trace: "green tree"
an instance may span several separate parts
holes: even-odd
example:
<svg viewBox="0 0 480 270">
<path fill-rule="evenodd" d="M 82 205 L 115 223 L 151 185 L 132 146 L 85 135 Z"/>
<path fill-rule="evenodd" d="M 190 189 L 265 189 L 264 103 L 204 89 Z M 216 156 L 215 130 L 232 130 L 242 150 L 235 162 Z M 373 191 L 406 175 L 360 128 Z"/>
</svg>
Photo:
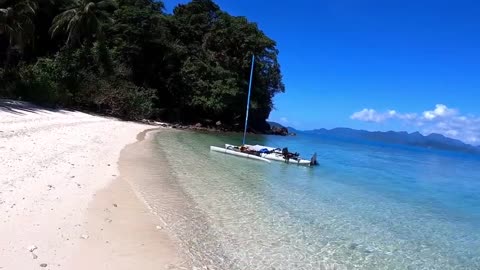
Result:
<svg viewBox="0 0 480 270">
<path fill-rule="evenodd" d="M 113 48 L 117 60 L 131 68 L 132 74 L 132 79 L 139 84 L 147 83 L 148 79 L 154 71 L 156 63 L 160 60 L 164 50 L 165 44 L 168 43 L 168 37 L 164 36 L 166 29 L 161 23 L 165 16 L 162 12 L 162 6 L 158 3 L 148 0 L 119 0 L 119 6 L 113 16 L 115 23 L 108 25 L 106 32 L 109 37 L 109 46 Z"/>
<path fill-rule="evenodd" d="M 63 33 L 67 37 L 66 44 L 69 46 L 79 45 L 85 42 L 91 43 L 96 39 L 103 37 L 103 24 L 112 20 L 111 15 L 111 11 L 117 6 L 113 0 L 71 0 L 66 10 L 54 18 L 50 31 L 53 38 Z"/>
<path fill-rule="evenodd" d="M 2 37 L 7 40 L 6 57 L 0 60 L 0 61 L 5 62 L 7 66 L 10 64 L 12 55 L 16 52 L 22 54 L 25 46 L 33 41 L 34 36 L 35 26 L 33 21 L 37 7 L 37 2 L 30 0 L 0 0 L 0 38 Z"/>
<path fill-rule="evenodd" d="M 184 88 L 179 94 L 185 94 L 183 105 L 185 111 L 194 111 L 196 117 L 214 117 L 240 128 L 244 120 L 250 67 L 252 54 L 256 54 L 257 60 L 254 72 L 254 77 L 251 101 L 251 125 L 254 129 L 263 130 L 268 128 L 265 121 L 273 107 L 273 96 L 284 91 L 284 87 L 277 56 L 276 43 L 264 34 L 255 23 L 251 23 L 245 17 L 234 17 L 223 11 L 210 0 L 194 0 L 186 5 L 180 5 L 174 10 L 172 31 L 180 41 L 186 52 L 183 57 L 180 75 L 182 83 L 178 88 Z"/>
<path fill-rule="evenodd" d="M 163 2 L 155 0 L 0 0 L 0 64 L 9 63 L 9 68 L 0 70 L 0 96 L 16 97 L 46 104 L 93 110 L 130 119 L 139 119 L 149 116 L 187 123 L 204 121 L 212 123 L 218 120 L 234 129 L 241 129 L 245 116 L 245 108 L 252 55 L 256 56 L 251 102 L 250 127 L 259 131 L 267 130 L 266 120 L 273 107 L 273 96 L 284 91 L 276 43 L 262 32 L 257 25 L 242 17 L 233 16 L 223 11 L 212 0 L 193 0 L 189 3 L 178 5 L 172 14 L 165 14 Z"/>
</svg>

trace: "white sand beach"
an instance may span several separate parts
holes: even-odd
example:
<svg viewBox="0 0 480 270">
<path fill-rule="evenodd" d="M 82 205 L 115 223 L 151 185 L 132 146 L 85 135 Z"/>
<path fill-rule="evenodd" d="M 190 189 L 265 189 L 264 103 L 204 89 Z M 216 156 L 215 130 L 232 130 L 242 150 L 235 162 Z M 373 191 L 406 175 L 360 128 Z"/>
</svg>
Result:
<svg viewBox="0 0 480 270">
<path fill-rule="evenodd" d="M 117 163 L 121 150 L 128 144 L 134 143 L 138 134 L 151 126 L 73 111 L 49 110 L 21 102 L 0 100 L 0 269 L 165 269 L 172 268 L 179 261 L 175 245 L 166 232 L 157 228 L 157 220 L 151 215 L 142 201 L 137 198 L 129 183 L 120 177 Z"/>
</svg>

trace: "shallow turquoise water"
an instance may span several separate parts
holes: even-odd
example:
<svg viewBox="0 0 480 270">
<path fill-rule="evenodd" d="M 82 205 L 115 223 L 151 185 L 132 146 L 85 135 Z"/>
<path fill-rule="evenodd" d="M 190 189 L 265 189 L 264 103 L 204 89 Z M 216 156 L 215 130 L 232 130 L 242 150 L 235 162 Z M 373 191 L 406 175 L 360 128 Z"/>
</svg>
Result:
<svg viewBox="0 0 480 270">
<path fill-rule="evenodd" d="M 159 133 L 155 141 L 159 155 L 166 159 L 172 169 L 172 175 L 165 178 L 171 188 L 177 190 L 183 205 L 182 211 L 173 212 L 168 209 L 159 209 L 159 215 L 170 224 L 170 228 L 189 251 L 196 265 L 210 265 L 210 269 L 480 269 L 480 158 L 471 155 L 400 146 L 347 141 L 302 134 L 296 137 L 250 136 L 249 142 L 281 147 L 287 146 L 307 157 L 317 151 L 320 167 L 308 168 L 276 163 L 269 164 L 253 160 L 243 159 L 209 151 L 209 145 L 221 146 L 225 143 L 238 143 L 242 139 L 237 135 L 224 135 L 174 131 Z"/>
</svg>

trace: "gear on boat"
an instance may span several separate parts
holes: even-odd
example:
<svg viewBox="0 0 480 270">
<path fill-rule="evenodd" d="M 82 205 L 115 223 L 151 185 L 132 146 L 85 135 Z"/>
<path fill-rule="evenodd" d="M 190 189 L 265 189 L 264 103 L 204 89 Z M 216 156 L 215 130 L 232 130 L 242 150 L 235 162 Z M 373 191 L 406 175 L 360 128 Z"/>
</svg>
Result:
<svg viewBox="0 0 480 270">
<path fill-rule="evenodd" d="M 212 146 L 211 145 L 211 150 L 228 154 L 266 161 L 270 162 L 270 160 L 284 162 L 288 164 L 294 164 L 310 166 L 318 164 L 316 154 L 314 154 L 310 160 L 304 159 L 301 158 L 298 152 L 293 153 L 289 152 L 288 147 L 281 148 L 277 148 L 259 145 L 245 145 L 238 146 L 226 144 L 224 149 Z"/>
</svg>

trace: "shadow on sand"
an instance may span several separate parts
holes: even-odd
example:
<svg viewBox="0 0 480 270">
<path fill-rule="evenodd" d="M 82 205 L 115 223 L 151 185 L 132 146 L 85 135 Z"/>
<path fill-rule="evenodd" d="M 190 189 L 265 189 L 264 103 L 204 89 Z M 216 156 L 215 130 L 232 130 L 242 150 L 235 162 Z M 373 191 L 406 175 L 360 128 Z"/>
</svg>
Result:
<svg viewBox="0 0 480 270">
<path fill-rule="evenodd" d="M 53 108 L 41 107 L 28 102 L 22 101 L 13 100 L 5 99 L 0 99 L 0 112 L 4 112 L 13 114 L 18 115 L 24 115 L 28 113 L 52 112 L 62 113 L 67 112 L 69 111 L 67 110 L 62 110 Z"/>
</svg>

